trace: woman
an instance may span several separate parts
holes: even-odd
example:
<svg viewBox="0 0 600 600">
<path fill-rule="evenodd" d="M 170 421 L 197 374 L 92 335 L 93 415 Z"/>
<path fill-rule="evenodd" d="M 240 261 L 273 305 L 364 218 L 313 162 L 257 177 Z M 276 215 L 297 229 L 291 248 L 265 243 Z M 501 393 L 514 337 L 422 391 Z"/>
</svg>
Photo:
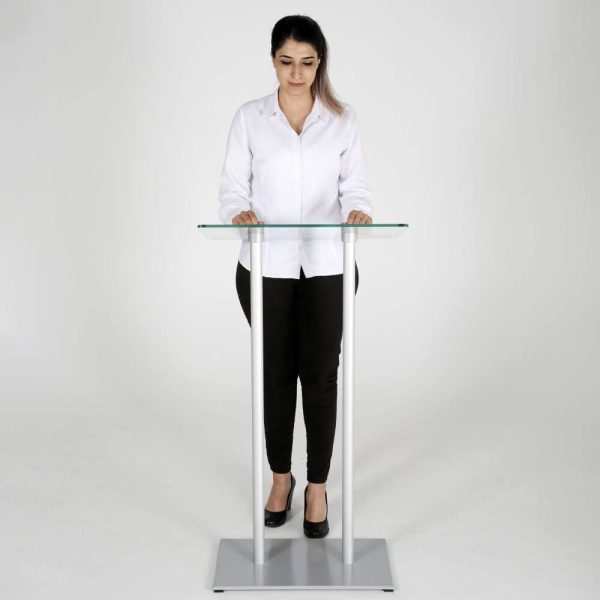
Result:
<svg viewBox="0 0 600 600">
<path fill-rule="evenodd" d="M 271 34 L 271 57 L 279 85 L 272 94 L 245 103 L 237 110 L 230 129 L 219 188 L 220 221 L 233 224 L 286 223 L 334 223 L 367 224 L 372 222 L 371 195 L 355 111 L 335 98 L 327 74 L 328 45 L 318 24 L 308 16 L 287 16 L 276 22 Z M 270 239 L 263 242 L 264 363 L 264 421 L 267 456 L 274 478 L 265 510 L 265 526 L 277 527 L 285 523 L 296 481 L 291 472 L 291 461 L 297 382 L 300 377 L 307 439 L 307 485 L 304 492 L 304 533 L 309 537 L 324 537 L 329 532 L 326 486 L 335 435 L 337 399 L 337 375 L 342 335 L 343 247 L 339 230 L 335 229 L 336 238 L 301 240 Z M 236 272 L 236 289 L 245 316 L 250 324 L 250 246 L 243 240 Z M 356 291 L 358 287 L 358 267 L 356 273 Z"/>
</svg>

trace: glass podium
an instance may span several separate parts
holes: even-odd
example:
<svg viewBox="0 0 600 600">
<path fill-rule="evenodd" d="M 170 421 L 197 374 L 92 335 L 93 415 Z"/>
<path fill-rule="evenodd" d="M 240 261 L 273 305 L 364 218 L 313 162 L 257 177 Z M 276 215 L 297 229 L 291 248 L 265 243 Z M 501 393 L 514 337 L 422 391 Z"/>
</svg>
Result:
<svg viewBox="0 0 600 600">
<path fill-rule="evenodd" d="M 214 593 L 232 590 L 307 589 L 369 589 L 394 590 L 387 547 L 385 538 L 354 538 L 353 499 L 354 359 L 355 285 L 355 246 L 358 239 L 398 237 L 409 225 L 394 223 L 362 225 L 336 224 L 302 224 L 219 225 L 203 224 L 197 226 L 208 239 L 239 240 L 250 245 L 251 275 L 251 340 L 253 511 L 253 539 L 220 539 L 213 588 Z M 342 422 L 343 473 L 342 478 L 342 538 L 315 538 L 265 539 L 263 479 L 264 449 L 263 396 L 263 337 L 262 256 L 264 242 L 269 242 L 272 251 L 277 249 L 277 245 L 293 242 L 315 248 L 322 244 L 343 244 L 343 321 L 342 354 L 343 384 Z"/>
</svg>

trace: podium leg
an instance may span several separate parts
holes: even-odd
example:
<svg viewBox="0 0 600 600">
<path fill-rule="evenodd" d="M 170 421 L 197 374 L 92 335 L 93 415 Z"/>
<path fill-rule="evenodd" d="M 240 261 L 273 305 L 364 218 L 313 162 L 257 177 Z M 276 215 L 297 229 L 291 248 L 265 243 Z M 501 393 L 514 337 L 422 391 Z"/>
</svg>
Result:
<svg viewBox="0 0 600 600">
<path fill-rule="evenodd" d="M 263 458 L 264 438 L 263 421 L 264 405 L 263 334 L 263 309 L 262 256 L 261 252 L 263 233 L 262 228 L 250 229 L 251 261 L 251 358 L 252 380 L 252 410 L 253 504 L 253 533 L 254 543 L 253 548 L 254 562 L 257 566 L 264 564 L 264 518 L 263 495 Z"/>
<path fill-rule="evenodd" d="M 343 564 L 348 565 L 353 563 L 354 522 L 353 517 L 353 429 L 354 372 L 354 336 L 355 314 L 355 246 L 357 233 L 355 228 L 342 228 L 342 236 L 344 251 L 343 288 L 343 439 L 342 518 Z"/>
</svg>

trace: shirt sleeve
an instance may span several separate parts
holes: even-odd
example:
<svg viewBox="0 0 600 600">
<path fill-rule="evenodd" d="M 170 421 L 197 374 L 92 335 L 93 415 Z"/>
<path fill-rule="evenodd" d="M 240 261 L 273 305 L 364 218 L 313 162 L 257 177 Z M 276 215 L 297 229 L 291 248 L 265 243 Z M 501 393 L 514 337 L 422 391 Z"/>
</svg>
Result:
<svg viewBox="0 0 600 600">
<path fill-rule="evenodd" d="M 364 155 L 357 116 L 353 108 L 347 104 L 349 127 L 349 135 L 347 145 L 341 155 L 341 165 L 338 183 L 339 195 L 339 200 L 341 204 L 343 222 L 347 222 L 348 214 L 353 210 L 359 210 L 373 217 L 372 198 L 372 193 Z"/>
<path fill-rule="evenodd" d="M 229 131 L 224 162 L 221 173 L 218 197 L 219 205 L 218 216 L 223 224 L 231 224 L 232 219 L 242 211 L 251 210 L 251 183 L 250 185 L 252 162 L 252 155 L 249 147 L 247 131 L 242 107 L 240 107 L 235 114 Z"/>
</svg>

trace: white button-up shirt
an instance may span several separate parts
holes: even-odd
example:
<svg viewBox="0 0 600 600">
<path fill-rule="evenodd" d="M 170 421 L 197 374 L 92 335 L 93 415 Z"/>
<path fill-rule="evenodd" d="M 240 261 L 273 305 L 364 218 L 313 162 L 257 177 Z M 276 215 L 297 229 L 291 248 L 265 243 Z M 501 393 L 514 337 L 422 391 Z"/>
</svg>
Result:
<svg viewBox="0 0 600 600">
<path fill-rule="evenodd" d="M 287 223 L 341 223 L 346 221 L 351 210 L 359 210 L 373 217 L 370 189 L 356 114 L 350 105 L 344 104 L 346 115 L 345 119 L 327 109 L 317 96 L 299 136 L 291 126 L 279 105 L 278 88 L 269 95 L 244 103 L 236 112 L 229 132 L 219 188 L 219 219 L 226 224 L 231 224 L 232 219 L 242 211 L 253 210 L 259 220 L 266 224 Z M 300 230 L 311 233 L 305 238 L 286 239 L 285 229 L 267 229 L 262 246 L 262 270 L 264 276 L 280 278 L 300 278 L 300 266 L 307 277 L 343 273 L 343 245 L 339 228 L 322 228 L 320 237 L 313 228 Z M 238 260 L 250 271 L 250 243 L 243 239 Z"/>
</svg>

